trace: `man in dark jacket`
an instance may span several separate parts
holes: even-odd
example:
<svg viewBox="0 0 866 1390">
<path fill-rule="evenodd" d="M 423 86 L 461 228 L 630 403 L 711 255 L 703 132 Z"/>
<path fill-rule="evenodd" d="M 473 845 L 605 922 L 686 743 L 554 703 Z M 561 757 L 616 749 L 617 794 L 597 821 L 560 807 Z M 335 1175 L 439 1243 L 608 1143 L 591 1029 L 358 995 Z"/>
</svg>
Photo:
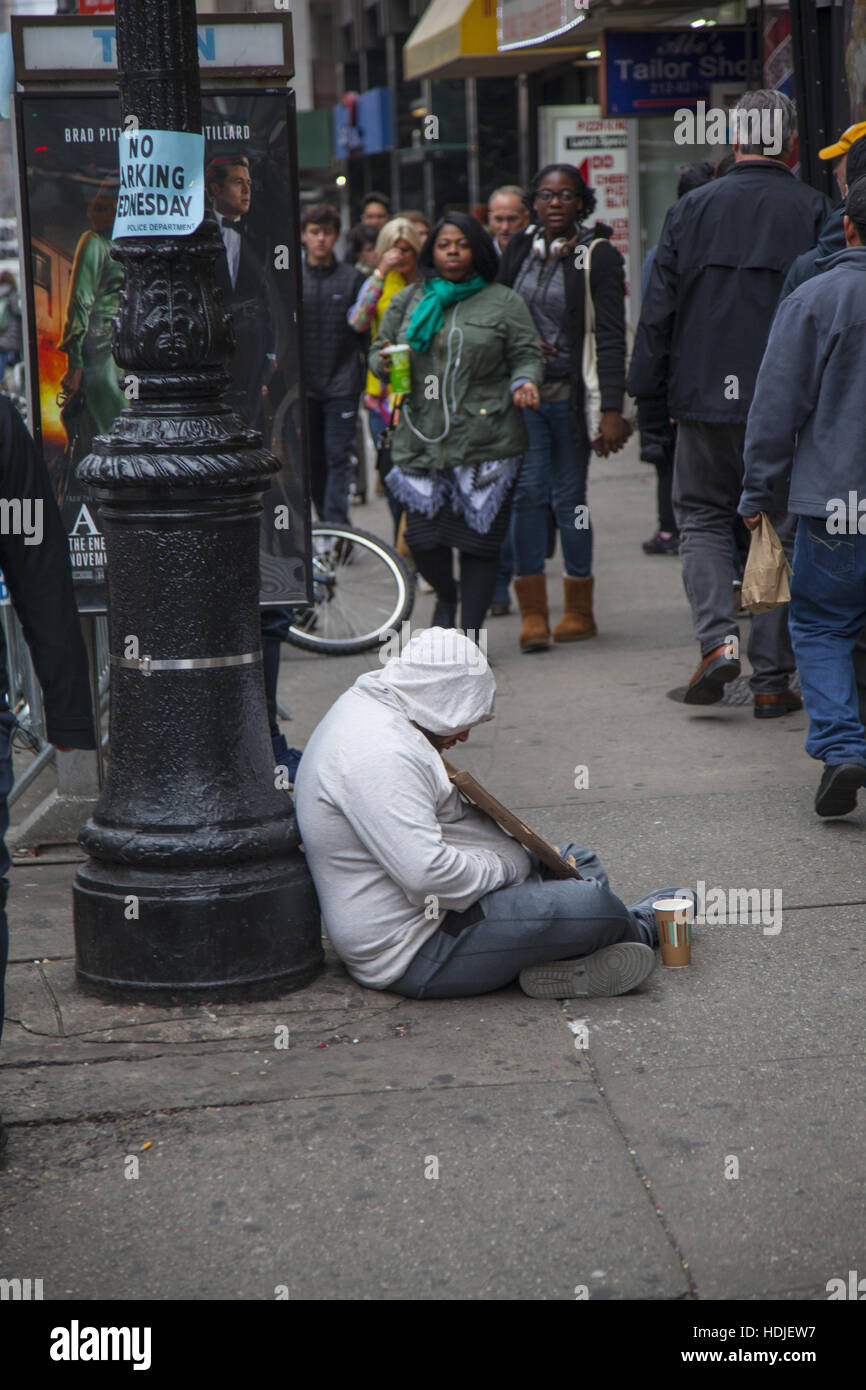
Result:
<svg viewBox="0 0 866 1390">
<path fill-rule="evenodd" d="M 810 727 L 805 750 L 825 764 L 814 807 L 820 816 L 841 816 L 856 808 L 858 787 L 866 785 L 866 733 L 859 715 L 851 649 L 866 620 L 866 460 L 862 439 L 863 402 L 866 397 L 866 354 L 862 351 L 863 325 L 866 320 L 866 177 L 849 189 L 844 227 L 847 247 L 819 267 L 824 272 L 799 287 L 778 309 L 757 382 L 745 440 L 745 475 L 739 510 L 752 530 L 762 511 L 789 510 L 797 521 L 790 609 L 790 626 Z"/>
<path fill-rule="evenodd" d="M 349 522 L 349 499 L 354 461 L 352 452 L 361 393 L 365 378 L 363 350 L 366 335 L 356 333 L 346 319 L 364 281 L 363 273 L 338 260 L 333 251 L 340 231 L 339 213 L 327 204 L 316 204 L 305 211 L 302 218 L 304 344 L 312 499 L 321 520 L 339 523 Z"/>
<path fill-rule="evenodd" d="M 793 259 L 815 243 L 831 206 L 823 194 L 797 181 L 783 162 L 796 132 L 793 102 L 779 91 L 745 93 L 737 110 L 771 118 L 780 127 L 772 156 L 763 154 L 764 144 L 734 139 L 735 163 L 725 176 L 689 193 L 670 210 L 663 230 L 639 324 L 627 389 L 638 397 L 653 397 L 666 390 L 669 414 L 678 422 L 673 499 L 681 535 L 680 554 L 702 660 L 687 689 L 686 704 L 706 705 L 721 701 L 725 684 L 741 673 L 731 635 L 731 540 L 742 481 L 745 426 L 758 372 L 782 282 Z M 795 666 L 783 608 L 752 617 L 749 644 L 755 717 L 781 716 L 802 704 L 787 687 Z M 794 521 L 782 515 L 773 519 L 783 544 L 792 544 Z"/>
<path fill-rule="evenodd" d="M 47 738 L 60 751 L 96 748 L 87 660 L 73 589 L 66 536 L 46 468 L 19 415 L 6 396 L 0 395 L 0 565 L 32 656 L 34 668 L 43 691 Z M 5 908 L 9 885 L 7 875 L 11 860 L 3 840 L 9 825 L 8 798 L 13 782 L 11 740 L 18 722 L 9 706 L 5 651 L 0 628 L 0 863 L 0 1035 L 4 1016 L 4 988 L 9 938 Z M 0 1150 L 7 1138 L 0 1123 Z"/>
</svg>

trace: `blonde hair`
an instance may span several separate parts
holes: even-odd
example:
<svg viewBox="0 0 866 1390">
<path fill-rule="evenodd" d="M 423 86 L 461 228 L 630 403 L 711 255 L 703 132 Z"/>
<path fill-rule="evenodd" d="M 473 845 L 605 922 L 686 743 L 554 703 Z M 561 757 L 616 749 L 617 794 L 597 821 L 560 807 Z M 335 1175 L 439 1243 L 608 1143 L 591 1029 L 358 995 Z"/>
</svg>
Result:
<svg viewBox="0 0 866 1390">
<path fill-rule="evenodd" d="M 404 240 L 411 246 L 417 258 L 423 244 L 423 240 L 415 225 L 406 218 L 397 216 L 386 222 L 379 232 L 375 248 L 376 255 L 380 257 L 393 248 L 397 241 Z"/>
</svg>

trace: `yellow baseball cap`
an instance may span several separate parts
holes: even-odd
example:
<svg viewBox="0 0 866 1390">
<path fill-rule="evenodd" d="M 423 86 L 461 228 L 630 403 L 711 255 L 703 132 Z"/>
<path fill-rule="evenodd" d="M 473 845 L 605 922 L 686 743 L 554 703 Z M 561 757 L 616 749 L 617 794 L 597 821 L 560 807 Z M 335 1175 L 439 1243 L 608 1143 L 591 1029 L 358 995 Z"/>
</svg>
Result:
<svg viewBox="0 0 866 1390">
<path fill-rule="evenodd" d="M 846 153 L 857 140 L 866 135 L 866 121 L 851 126 L 843 133 L 835 144 L 824 148 L 819 151 L 819 159 L 824 160 L 837 159 Z"/>
</svg>

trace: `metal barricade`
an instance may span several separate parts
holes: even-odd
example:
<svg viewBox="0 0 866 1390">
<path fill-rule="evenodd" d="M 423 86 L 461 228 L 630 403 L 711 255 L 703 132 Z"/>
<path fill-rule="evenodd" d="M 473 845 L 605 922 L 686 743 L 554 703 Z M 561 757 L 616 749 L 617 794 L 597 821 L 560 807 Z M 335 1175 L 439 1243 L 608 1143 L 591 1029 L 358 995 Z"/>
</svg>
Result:
<svg viewBox="0 0 866 1390">
<path fill-rule="evenodd" d="M 47 740 L 41 690 L 22 628 L 10 600 L 7 587 L 0 576 L 0 620 L 5 641 L 9 691 L 9 705 L 20 723 L 14 741 L 36 754 L 33 760 L 16 780 L 8 796 L 8 804 L 12 805 L 56 757 L 56 751 Z M 88 642 L 94 666 L 91 677 L 98 689 L 98 695 L 101 751 L 107 747 L 108 733 L 102 731 L 102 717 L 108 709 L 109 683 L 108 625 L 105 616 L 83 615 L 82 624 L 92 624 L 92 642 Z M 98 759 L 100 786 L 102 782 L 102 757 Z"/>
</svg>

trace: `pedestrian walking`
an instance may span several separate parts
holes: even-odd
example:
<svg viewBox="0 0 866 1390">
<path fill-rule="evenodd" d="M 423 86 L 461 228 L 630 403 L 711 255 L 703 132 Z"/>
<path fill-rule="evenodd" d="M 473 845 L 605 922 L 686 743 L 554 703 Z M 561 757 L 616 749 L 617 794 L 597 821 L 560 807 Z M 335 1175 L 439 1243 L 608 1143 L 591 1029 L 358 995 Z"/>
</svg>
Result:
<svg viewBox="0 0 866 1390">
<path fill-rule="evenodd" d="M 798 286 L 819 273 L 827 266 L 833 253 L 845 249 L 846 244 L 844 231 L 845 199 L 849 187 L 866 174 L 866 121 L 849 127 L 834 144 L 819 151 L 821 160 L 833 160 L 833 173 L 844 201 L 831 212 L 824 224 L 816 247 L 800 256 L 790 268 L 780 295 L 780 303 Z M 853 655 L 861 721 L 866 726 L 866 628 L 857 639 Z"/>
<path fill-rule="evenodd" d="M 367 194 L 362 201 L 360 219 L 361 223 L 373 227 L 378 233 L 390 217 L 390 200 L 382 193 L 374 191 Z"/>
<path fill-rule="evenodd" d="M 340 231 L 340 214 L 330 205 L 322 203 L 307 208 L 301 219 L 301 238 L 303 245 L 303 345 L 306 373 L 306 414 L 312 502 L 320 521 L 348 524 L 351 488 L 355 467 L 354 444 L 364 367 L 363 354 L 364 337 L 349 326 L 346 315 L 365 277 L 350 264 L 339 261 L 334 250 Z M 263 669 L 267 709 L 275 764 L 293 771 L 298 755 L 288 744 L 278 722 L 277 691 L 282 643 L 287 640 L 290 610 L 269 607 L 261 610 Z"/>
<path fill-rule="evenodd" d="M 23 534 L 23 527 L 0 530 L 0 565 L 25 635 L 44 698 L 47 740 L 61 751 L 96 748 L 87 658 L 73 589 L 67 538 L 46 467 L 18 413 L 7 397 L 0 395 L 0 499 L 10 512 L 13 502 L 32 522 L 32 535 Z M 4 842 L 9 823 L 8 797 L 13 784 L 12 739 L 18 722 L 10 704 L 6 653 L 0 628 L 0 1035 L 3 1029 L 5 975 L 8 958 L 9 936 L 6 908 L 9 885 L 7 876 L 11 861 Z M 0 1121 L 0 1150 L 6 1145 L 6 1134 Z"/>
<path fill-rule="evenodd" d="M 859 787 L 866 785 L 866 734 L 860 716 L 852 652 L 866 621 L 866 459 L 862 445 L 863 402 L 866 398 L 866 354 L 863 350 L 863 325 L 866 320 L 866 176 L 849 187 L 843 226 L 847 246 L 821 265 L 821 273 L 796 289 L 778 308 L 757 380 L 745 438 L 745 475 L 739 509 L 751 529 L 758 524 L 760 512 L 790 511 L 796 520 L 789 625 L 810 727 L 805 751 L 825 764 L 814 806 L 821 817 L 844 816 L 856 807 Z"/>
<path fill-rule="evenodd" d="M 417 260 L 423 243 L 417 227 L 407 219 L 398 217 L 386 223 L 379 232 L 376 244 L 377 266 L 361 286 L 358 296 L 348 312 L 348 322 L 355 331 L 376 336 L 388 306 L 395 295 L 418 280 Z M 395 399 L 387 383 L 368 370 L 364 398 L 372 438 L 377 450 L 382 435 L 391 422 Z M 403 511 L 402 505 L 385 489 L 396 529 Z"/>
<path fill-rule="evenodd" d="M 528 224 L 530 214 L 524 200 L 523 189 L 516 184 L 501 186 L 493 190 L 488 199 L 488 226 L 496 252 L 501 257 L 511 238 Z M 513 508 L 508 530 L 501 546 L 495 587 L 490 610 L 491 616 L 505 616 L 511 612 L 510 585 L 514 570 L 513 543 L 511 537 L 514 517 Z"/>
<path fill-rule="evenodd" d="M 545 572 L 548 505 L 552 503 L 561 540 L 565 567 L 563 616 L 551 635 L 554 642 L 573 642 L 594 636 L 592 557 L 593 535 L 586 498 L 591 445 L 602 457 L 621 449 L 631 431 L 621 414 L 625 381 L 625 290 L 623 258 L 610 242 L 611 229 L 600 223 L 589 229 L 583 221 L 595 209 L 595 195 L 574 165 L 552 164 L 537 172 L 525 197 L 535 222 L 511 237 L 501 259 L 498 279 L 519 293 L 531 313 L 546 363 L 539 411 L 528 418 L 529 444 L 515 492 L 512 537 L 516 574 L 515 589 L 523 621 L 520 637 L 520 650 L 531 653 L 547 648 L 551 642 Z M 585 421 L 582 364 L 585 316 L 586 263 L 589 259 L 602 413 L 600 434 L 591 442 Z"/>
<path fill-rule="evenodd" d="M 355 460 L 352 452 L 364 372 L 363 354 L 364 336 L 349 325 L 347 315 L 365 278 L 354 267 L 337 260 L 334 249 L 341 228 L 338 211 L 326 204 L 316 204 L 305 211 L 301 220 L 303 248 L 303 314 L 311 491 L 316 512 L 322 522 L 349 523 L 349 500 Z"/>
<path fill-rule="evenodd" d="M 677 555 L 679 551 L 679 534 L 673 510 L 672 491 L 676 428 L 669 416 L 664 395 L 654 400 L 643 400 L 639 403 L 638 422 L 641 450 L 641 460 L 654 466 L 657 473 L 657 529 L 653 536 L 642 543 L 643 552 L 650 555 Z M 708 182 L 716 176 L 716 168 L 709 160 L 682 166 L 678 169 L 677 199 Z M 657 247 L 653 246 L 648 252 L 641 271 L 641 297 L 645 296 Z"/>
<path fill-rule="evenodd" d="M 349 237 L 350 253 L 350 259 L 356 269 L 366 276 L 373 272 L 378 264 L 378 257 L 375 250 L 379 232 L 373 227 L 359 222 L 352 230 Z"/>
<path fill-rule="evenodd" d="M 668 213 L 655 258 L 637 332 L 627 389 L 639 399 L 666 397 L 669 415 L 678 422 L 673 492 L 683 572 L 702 660 L 686 688 L 685 703 L 705 706 L 722 700 L 725 685 L 741 673 L 731 634 L 732 540 L 743 475 L 743 447 L 749 407 L 782 282 L 794 258 L 815 243 L 830 206 L 824 195 L 798 181 L 785 164 L 796 130 L 794 103 L 780 91 L 744 93 L 736 109 L 775 123 L 778 139 L 769 147 L 740 130 L 733 136 L 735 162 L 725 175 L 685 195 Z M 795 666 L 784 607 L 752 617 L 748 646 L 755 717 L 772 719 L 802 707 L 800 699 L 788 687 Z M 796 520 L 782 511 L 771 518 L 784 546 L 791 548 Z"/>
<path fill-rule="evenodd" d="M 497 187 L 490 195 L 487 205 L 487 223 L 497 254 L 502 255 L 512 237 L 527 226 L 531 214 L 525 202 L 523 189 L 514 184 Z"/>
<path fill-rule="evenodd" d="M 432 625 L 455 627 L 457 599 L 452 550 L 460 552 L 460 593 L 462 626 L 468 633 L 480 632 L 492 597 L 500 545 L 507 527 L 512 492 L 527 439 L 523 411 L 537 405 L 543 364 L 533 323 L 519 295 L 495 281 L 498 262 L 488 234 L 476 221 L 461 213 L 451 213 L 437 223 L 418 257 L 423 282 L 400 291 L 390 302 L 369 355 L 370 368 L 384 381 L 389 371 L 383 347 L 407 342 L 411 349 L 411 386 L 401 405 L 392 443 L 392 468 L 385 483 L 407 511 L 406 537 L 418 570 L 438 594 Z"/>
</svg>

